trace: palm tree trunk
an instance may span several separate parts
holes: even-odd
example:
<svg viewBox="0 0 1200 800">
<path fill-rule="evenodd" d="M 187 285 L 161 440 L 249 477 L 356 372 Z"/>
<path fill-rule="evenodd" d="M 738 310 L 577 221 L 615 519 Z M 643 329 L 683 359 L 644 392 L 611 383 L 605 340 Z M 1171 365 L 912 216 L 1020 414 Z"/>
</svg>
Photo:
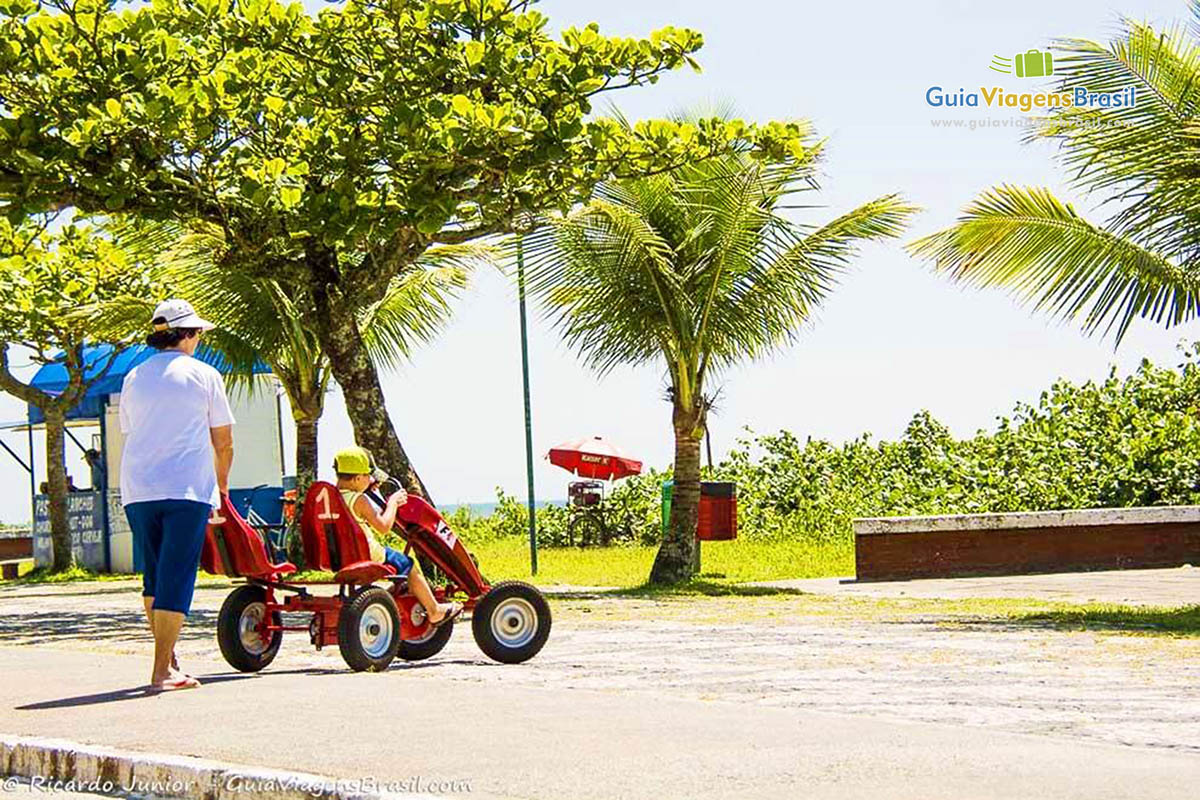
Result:
<svg viewBox="0 0 1200 800">
<path fill-rule="evenodd" d="M 294 422 L 296 430 L 296 447 L 295 451 L 297 482 L 297 497 L 302 499 L 315 479 L 319 467 L 318 462 L 318 430 L 320 417 L 301 414 L 295 417 Z"/>
<path fill-rule="evenodd" d="M 402 482 L 406 490 L 432 500 L 412 465 L 396 433 L 386 409 L 386 403 L 377 372 L 367 353 L 353 305 L 346 298 L 347 287 L 341 287 L 335 252 L 315 249 L 305 257 L 312 279 L 313 294 L 317 312 L 317 334 L 322 350 L 329 359 L 333 375 L 343 392 L 346 408 L 354 429 L 357 444 L 371 451 L 379 465 Z"/>
<path fill-rule="evenodd" d="M 296 431 L 296 489 L 295 512 L 285 540 L 288 560 L 300 570 L 306 567 L 301 537 L 299 531 L 302 505 L 307 495 L 308 489 L 315 480 L 318 468 L 318 434 L 319 422 L 322 411 L 319 402 L 315 413 L 307 406 L 302 409 L 297 406 L 293 406 L 293 418 Z"/>
<path fill-rule="evenodd" d="M 701 452 L 704 424 L 704 411 L 697 409 L 686 409 L 676 406 L 673 411 L 673 423 L 675 435 L 674 484 L 667 533 L 660 547 L 651 570 L 649 581 L 653 584 L 671 584 L 689 580 L 695 573 L 695 554 L 700 495 Z"/>
<path fill-rule="evenodd" d="M 46 443 L 48 506 L 53 554 L 51 572 L 60 572 L 70 569 L 75 562 L 68 522 L 68 498 L 65 463 L 65 412 L 51 404 L 43 408 L 46 425 Z"/>
</svg>

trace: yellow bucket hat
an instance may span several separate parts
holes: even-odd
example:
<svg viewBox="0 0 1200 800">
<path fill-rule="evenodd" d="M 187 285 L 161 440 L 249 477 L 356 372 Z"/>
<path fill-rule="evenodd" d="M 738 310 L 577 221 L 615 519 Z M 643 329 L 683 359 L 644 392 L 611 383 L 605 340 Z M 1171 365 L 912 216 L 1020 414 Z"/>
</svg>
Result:
<svg viewBox="0 0 1200 800">
<path fill-rule="evenodd" d="M 334 471 L 341 474 L 356 475 L 372 474 L 370 455 L 365 449 L 357 446 L 353 446 L 342 449 L 334 456 Z"/>
</svg>

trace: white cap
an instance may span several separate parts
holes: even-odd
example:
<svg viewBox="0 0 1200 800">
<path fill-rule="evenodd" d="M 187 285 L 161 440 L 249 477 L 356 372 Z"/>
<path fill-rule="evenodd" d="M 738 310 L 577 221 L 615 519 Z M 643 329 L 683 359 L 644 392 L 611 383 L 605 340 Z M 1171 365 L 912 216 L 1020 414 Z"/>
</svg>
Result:
<svg viewBox="0 0 1200 800">
<path fill-rule="evenodd" d="M 153 312 L 152 323 L 159 318 L 165 319 L 165 326 L 156 325 L 156 329 L 160 329 L 160 327 L 211 330 L 217 326 L 199 317 L 189 302 L 183 299 L 173 298 L 164 301 L 158 304 Z"/>
</svg>

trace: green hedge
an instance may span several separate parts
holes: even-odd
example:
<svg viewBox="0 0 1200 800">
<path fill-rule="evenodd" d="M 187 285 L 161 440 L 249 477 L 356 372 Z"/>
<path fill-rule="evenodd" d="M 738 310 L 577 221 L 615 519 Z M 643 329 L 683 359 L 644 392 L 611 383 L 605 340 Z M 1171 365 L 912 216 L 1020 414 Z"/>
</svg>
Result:
<svg viewBox="0 0 1200 800">
<path fill-rule="evenodd" d="M 1176 368 L 1161 368 L 1144 361 L 1132 375 L 1079 385 L 1061 380 L 1044 392 L 1036 405 L 1018 404 L 1010 415 L 999 420 L 995 430 L 959 440 L 927 412 L 916 413 L 900 440 L 873 442 L 868 434 L 841 445 L 813 438 L 802 440 L 787 431 L 772 435 L 749 435 L 706 477 L 738 483 L 740 536 L 803 539 L 814 543 L 848 541 L 854 517 L 1014 511 L 1200 503 L 1200 359 L 1196 346 L 1183 350 L 1184 362 Z M 671 473 L 654 471 L 619 483 L 611 498 L 621 542 L 651 544 L 659 539 L 660 485 Z M 528 527 L 525 507 L 517 498 L 498 492 L 499 507 L 492 516 L 480 519 L 460 510 L 451 524 L 476 536 L 524 536 Z M 566 508 L 538 510 L 541 541 L 551 545 L 565 543 Z"/>
</svg>

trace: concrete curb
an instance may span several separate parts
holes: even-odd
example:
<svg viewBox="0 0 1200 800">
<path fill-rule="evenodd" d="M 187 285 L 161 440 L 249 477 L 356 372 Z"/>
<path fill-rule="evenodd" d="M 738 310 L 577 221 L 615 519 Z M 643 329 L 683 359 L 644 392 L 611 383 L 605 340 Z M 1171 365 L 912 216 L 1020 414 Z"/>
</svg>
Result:
<svg viewBox="0 0 1200 800">
<path fill-rule="evenodd" d="M 27 737 L 0 734 L 0 776 L 16 776 L 42 782 L 42 787 L 100 794 L 122 793 L 200 800 L 244 800 L 248 796 L 265 800 L 389 800 L 394 797 L 409 800 L 440 800 L 434 795 L 406 791 L 406 787 L 376 787 L 367 780 L 345 780 L 311 774 L 237 765 L 191 757 L 128 751 L 55 739 Z"/>
</svg>

